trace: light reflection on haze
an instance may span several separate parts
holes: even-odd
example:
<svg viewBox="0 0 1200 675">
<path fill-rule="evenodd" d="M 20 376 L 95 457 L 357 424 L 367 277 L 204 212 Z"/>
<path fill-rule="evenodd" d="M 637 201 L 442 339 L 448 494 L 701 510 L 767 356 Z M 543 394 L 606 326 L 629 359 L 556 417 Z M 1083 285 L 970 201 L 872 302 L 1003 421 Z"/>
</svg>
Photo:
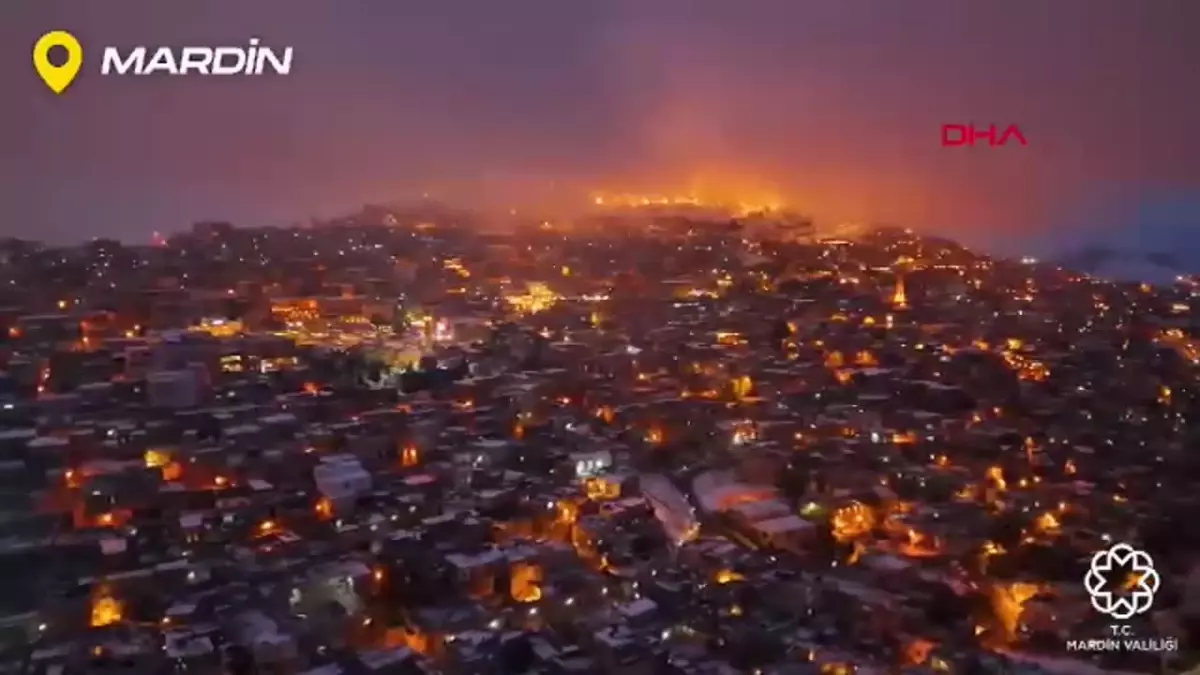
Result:
<svg viewBox="0 0 1200 675">
<path fill-rule="evenodd" d="M 583 203 L 594 189 L 659 193 L 702 189 L 749 202 L 771 193 L 823 220 L 881 220 L 937 229 L 976 239 L 1079 223 L 1074 207 L 1125 192 L 1136 202 L 1148 184 L 1195 189 L 1200 179 L 1200 146 L 1184 122 L 1200 118 L 1200 98 L 1187 69 L 1200 59 L 1184 28 L 1200 21 L 1197 6 L 1184 0 L 1134 4 L 1117 0 L 923 1 L 921 13 L 887 0 L 808 1 L 783 0 L 568 3 L 545 1 L 362 4 L 267 0 L 225 9 L 211 3 L 166 7 L 148 0 L 83 5 L 54 0 L 6 8 L 0 26 L 0 80 L 8 93 L 0 159 L 0 197 L 10 209 L 2 233 L 64 240 L 104 233 L 140 238 L 211 216 L 245 222 L 282 222 L 352 208 L 360 202 L 428 191 L 497 206 Z M 51 27 L 72 30 L 86 44 L 242 43 L 250 35 L 297 48 L 294 76 L 272 81 L 102 79 L 87 71 L 67 95 L 56 99 L 39 87 L 25 54 L 35 37 Z M 941 123 L 1019 123 L 1031 145 L 994 151 L 943 149 L 938 142 Z"/>
</svg>

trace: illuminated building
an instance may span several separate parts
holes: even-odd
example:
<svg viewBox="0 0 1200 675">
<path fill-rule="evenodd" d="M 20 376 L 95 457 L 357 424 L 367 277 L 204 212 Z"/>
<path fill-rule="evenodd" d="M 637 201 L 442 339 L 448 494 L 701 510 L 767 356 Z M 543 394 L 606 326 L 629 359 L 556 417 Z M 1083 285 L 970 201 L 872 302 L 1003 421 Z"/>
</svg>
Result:
<svg viewBox="0 0 1200 675">
<path fill-rule="evenodd" d="M 550 309 L 562 298 L 543 283 L 532 283 L 527 286 L 527 291 L 522 294 L 507 295 L 504 300 L 514 309 L 523 314 L 535 314 Z"/>
<path fill-rule="evenodd" d="M 223 338 L 236 336 L 241 334 L 244 330 L 243 322 L 219 318 L 207 318 L 191 328 L 193 332 L 205 333 L 214 337 Z"/>
<path fill-rule="evenodd" d="M 90 626 L 98 628 L 117 624 L 123 620 L 124 609 L 122 604 L 111 592 L 106 586 L 101 586 L 91 601 Z"/>
<path fill-rule="evenodd" d="M 571 460 L 575 467 L 577 477 L 584 478 L 595 476 L 605 471 L 610 468 L 613 462 L 611 453 L 601 450 L 601 451 L 582 453 L 571 453 Z"/>
<path fill-rule="evenodd" d="M 908 309 L 908 302 L 903 275 L 898 275 L 895 287 L 891 299 L 891 303 L 894 309 Z"/>
</svg>

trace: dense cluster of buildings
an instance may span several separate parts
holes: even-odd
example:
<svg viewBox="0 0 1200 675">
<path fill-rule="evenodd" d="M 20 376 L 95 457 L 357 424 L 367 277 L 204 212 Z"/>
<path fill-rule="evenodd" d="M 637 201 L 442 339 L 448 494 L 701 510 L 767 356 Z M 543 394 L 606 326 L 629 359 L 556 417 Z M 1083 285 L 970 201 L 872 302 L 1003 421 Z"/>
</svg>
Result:
<svg viewBox="0 0 1200 675">
<path fill-rule="evenodd" d="M 1186 282 L 1167 287 L 1109 283 L 1043 264 L 988 258 L 949 241 L 888 229 L 848 239 L 818 239 L 807 223 L 764 226 L 771 214 L 723 220 L 677 213 L 603 214 L 569 225 L 544 222 L 486 235 L 464 214 L 441 210 L 370 210 L 320 227 L 252 230 L 211 222 L 145 248 L 98 240 L 68 249 L 15 241 L 0 243 L 0 642 L 0 673 L 574 674 L 1183 672 L 1200 644 L 1199 500 L 1197 293 Z M 1153 606 L 1121 621 L 1097 611 L 1084 580 L 1094 555 L 1120 542 L 1143 551 L 1154 561 Z M 1145 570 L 1134 567 L 1111 581 L 1118 598 L 1146 588 Z"/>
</svg>

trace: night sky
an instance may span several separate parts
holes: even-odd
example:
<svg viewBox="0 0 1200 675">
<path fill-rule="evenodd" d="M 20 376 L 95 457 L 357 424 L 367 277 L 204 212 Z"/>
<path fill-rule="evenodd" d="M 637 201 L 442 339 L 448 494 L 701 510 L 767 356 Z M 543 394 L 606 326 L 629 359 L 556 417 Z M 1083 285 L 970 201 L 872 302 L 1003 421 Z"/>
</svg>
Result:
<svg viewBox="0 0 1200 675">
<path fill-rule="evenodd" d="M 821 221 L 860 219 L 910 225 L 1014 251 L 1098 229 L 1155 248 L 1200 227 L 1200 4 L 1195 0 L 212 0 L 182 3 L 158 0 L 6 0 L 0 11 L 0 234 L 64 241 L 111 235 L 137 241 L 211 217 L 247 224 L 283 224 L 351 210 L 363 202 L 428 193 L 456 202 L 522 207 L 574 202 L 590 190 L 777 195 Z M 282 78 L 100 77 L 101 46 L 244 45 L 250 36 L 296 49 L 292 75 Z M 38 80 L 29 61 L 33 42 L 53 28 L 71 31 L 84 43 L 85 71 L 63 96 L 54 96 Z M 940 147 L 942 123 L 1019 124 L 1030 146 L 967 150 Z"/>
</svg>

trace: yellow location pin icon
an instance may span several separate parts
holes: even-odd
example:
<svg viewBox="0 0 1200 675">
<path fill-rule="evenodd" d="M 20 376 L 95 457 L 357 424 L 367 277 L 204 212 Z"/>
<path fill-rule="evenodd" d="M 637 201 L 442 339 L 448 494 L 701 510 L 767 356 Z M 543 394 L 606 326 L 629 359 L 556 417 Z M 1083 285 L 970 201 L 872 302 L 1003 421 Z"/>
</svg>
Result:
<svg viewBox="0 0 1200 675">
<path fill-rule="evenodd" d="M 50 89 L 57 94 L 61 94 L 69 86 L 80 70 L 83 59 L 82 47 L 75 37 L 64 31 L 52 31 L 42 36 L 35 44 L 33 50 L 33 62 L 36 71 Z M 62 47 L 66 53 L 66 60 L 60 66 L 50 62 L 50 51 L 55 47 Z"/>
</svg>

